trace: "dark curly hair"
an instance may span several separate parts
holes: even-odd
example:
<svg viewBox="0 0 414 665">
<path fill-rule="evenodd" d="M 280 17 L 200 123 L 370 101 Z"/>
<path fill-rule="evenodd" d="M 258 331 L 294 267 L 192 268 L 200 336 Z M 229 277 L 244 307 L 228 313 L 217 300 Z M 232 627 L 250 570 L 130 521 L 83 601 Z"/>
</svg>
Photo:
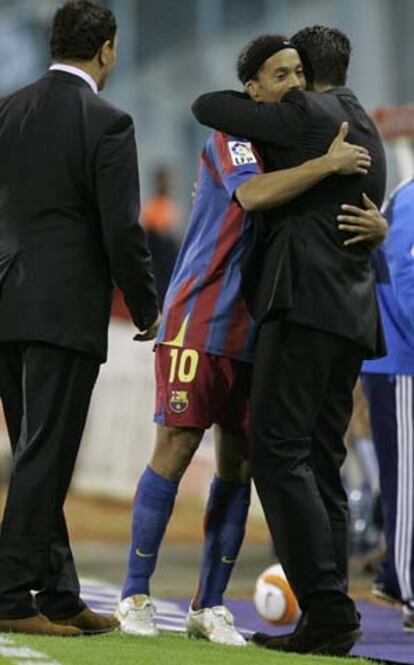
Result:
<svg viewBox="0 0 414 665">
<path fill-rule="evenodd" d="M 89 0 L 71 0 L 57 10 L 53 21 L 50 45 L 52 59 L 75 60 L 91 60 L 106 41 L 113 42 L 117 29 L 116 19 L 111 10 Z"/>
<path fill-rule="evenodd" d="M 237 75 L 240 81 L 244 83 L 250 78 L 256 78 L 261 66 L 266 59 L 279 50 L 289 47 L 295 48 L 289 41 L 286 36 L 277 34 L 265 34 L 256 38 L 248 43 L 239 54 L 236 65 Z"/>
<path fill-rule="evenodd" d="M 308 83 L 316 82 L 340 87 L 346 83 L 347 72 L 352 48 L 348 37 L 338 29 L 317 25 L 300 30 L 290 39 L 299 52 L 303 63 L 306 79 Z"/>
</svg>

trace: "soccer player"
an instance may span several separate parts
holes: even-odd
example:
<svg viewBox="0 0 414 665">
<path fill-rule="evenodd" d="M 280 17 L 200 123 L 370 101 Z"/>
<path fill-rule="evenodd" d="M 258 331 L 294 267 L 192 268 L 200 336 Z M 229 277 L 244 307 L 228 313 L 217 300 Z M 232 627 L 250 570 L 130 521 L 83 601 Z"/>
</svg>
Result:
<svg viewBox="0 0 414 665">
<path fill-rule="evenodd" d="M 362 379 L 364 390 L 368 399 L 373 437 L 379 463 L 381 496 L 386 542 L 386 557 L 374 586 L 374 594 L 391 602 L 403 603 L 403 626 L 406 631 L 414 631 L 414 452 L 413 429 L 414 325 L 414 260 L 413 256 L 414 236 L 414 180 L 410 179 L 396 190 L 388 202 L 385 213 L 389 223 L 390 231 L 386 243 L 374 255 L 377 283 L 377 289 L 389 354 L 384 358 L 364 363 Z"/>
<path fill-rule="evenodd" d="M 347 130 L 343 128 L 326 155 L 292 170 L 261 175 L 261 160 L 253 146 L 243 139 L 215 132 L 210 135 L 201 156 L 197 193 L 187 232 L 175 268 L 166 298 L 156 351 L 157 403 L 155 420 L 158 424 L 155 450 L 150 463 L 138 484 L 133 514 L 132 537 L 127 577 L 117 615 L 125 632 L 141 635 L 157 635 L 153 607 L 149 594 L 149 581 L 155 567 L 158 551 L 173 508 L 179 482 L 206 430 L 214 423 L 217 455 L 217 474 L 212 483 L 206 511 L 204 548 L 199 587 L 188 613 L 187 628 L 189 633 L 216 642 L 244 646 L 245 640 L 235 629 L 231 614 L 223 605 L 223 595 L 242 542 L 250 499 L 250 484 L 248 434 L 248 407 L 254 327 L 240 293 L 240 258 L 252 230 L 252 221 L 245 209 L 272 207 L 286 201 L 333 172 L 366 172 L 369 162 L 366 152 L 343 146 L 341 136 Z M 304 84 L 302 65 L 296 51 L 282 37 L 273 36 L 268 46 L 274 57 L 275 79 L 270 95 L 276 100 L 289 90 L 302 88 Z M 354 152 L 351 167 L 343 152 Z"/>
</svg>

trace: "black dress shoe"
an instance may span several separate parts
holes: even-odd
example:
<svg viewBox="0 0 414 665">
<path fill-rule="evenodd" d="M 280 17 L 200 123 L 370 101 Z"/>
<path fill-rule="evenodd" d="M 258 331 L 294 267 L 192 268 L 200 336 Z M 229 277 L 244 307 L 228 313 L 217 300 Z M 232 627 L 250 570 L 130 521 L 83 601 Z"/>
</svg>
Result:
<svg viewBox="0 0 414 665">
<path fill-rule="evenodd" d="M 275 636 L 270 634 L 259 632 L 255 632 L 251 638 L 251 640 L 254 644 L 258 646 L 265 647 L 268 641 L 278 636 Z M 285 635 L 282 637 L 286 637 Z"/>
<path fill-rule="evenodd" d="M 259 632 L 253 634 L 251 641 L 256 645 L 264 648 L 269 640 L 273 640 L 275 641 L 285 639 L 288 637 L 290 638 L 307 623 L 308 619 L 308 615 L 302 613 L 297 623 L 293 632 L 288 634 L 284 633 L 284 634 L 277 635 Z"/>
<path fill-rule="evenodd" d="M 358 625 L 333 625 L 318 626 L 306 624 L 297 630 L 289 635 L 283 636 L 275 636 L 267 640 L 261 642 L 261 646 L 268 649 L 285 652 L 306 653 L 336 656 L 343 656 L 347 655 L 357 641 L 362 635 L 362 631 Z M 253 641 L 260 644 L 253 635 Z"/>
</svg>

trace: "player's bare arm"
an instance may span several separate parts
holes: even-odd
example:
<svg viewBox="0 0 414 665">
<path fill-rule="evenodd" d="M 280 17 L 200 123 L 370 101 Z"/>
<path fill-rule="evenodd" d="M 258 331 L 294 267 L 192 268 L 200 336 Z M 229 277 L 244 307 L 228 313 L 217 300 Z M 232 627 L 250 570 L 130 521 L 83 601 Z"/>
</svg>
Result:
<svg viewBox="0 0 414 665">
<path fill-rule="evenodd" d="M 337 135 L 331 144 L 326 154 L 318 158 L 310 160 L 297 167 L 254 176 L 239 187 L 236 192 L 237 199 L 242 207 L 247 211 L 274 208 L 282 205 L 292 200 L 328 176 L 335 174 L 347 175 L 358 174 L 366 174 L 371 164 L 371 157 L 365 148 L 344 142 L 348 131 L 348 125 L 345 121 L 340 127 Z"/>
<path fill-rule="evenodd" d="M 348 246 L 363 242 L 368 243 L 373 250 L 384 241 L 388 232 L 388 225 L 386 219 L 382 216 L 380 211 L 373 201 L 364 193 L 363 198 L 364 208 L 360 208 L 355 206 L 344 204 L 342 206 L 343 213 L 337 217 L 339 230 L 348 232 L 354 234 L 353 237 L 344 241 L 344 245 Z"/>
</svg>

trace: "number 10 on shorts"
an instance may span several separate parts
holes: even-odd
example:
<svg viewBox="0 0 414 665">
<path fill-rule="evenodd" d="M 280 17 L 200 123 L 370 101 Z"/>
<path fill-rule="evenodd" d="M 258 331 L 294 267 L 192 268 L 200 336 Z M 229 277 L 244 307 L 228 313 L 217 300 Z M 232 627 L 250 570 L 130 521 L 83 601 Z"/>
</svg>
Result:
<svg viewBox="0 0 414 665">
<path fill-rule="evenodd" d="M 178 377 L 178 382 L 185 383 L 190 383 L 195 379 L 199 362 L 199 355 L 197 351 L 192 349 L 172 349 L 170 352 L 170 357 L 171 361 L 170 366 L 169 383 L 174 383 Z"/>
</svg>

